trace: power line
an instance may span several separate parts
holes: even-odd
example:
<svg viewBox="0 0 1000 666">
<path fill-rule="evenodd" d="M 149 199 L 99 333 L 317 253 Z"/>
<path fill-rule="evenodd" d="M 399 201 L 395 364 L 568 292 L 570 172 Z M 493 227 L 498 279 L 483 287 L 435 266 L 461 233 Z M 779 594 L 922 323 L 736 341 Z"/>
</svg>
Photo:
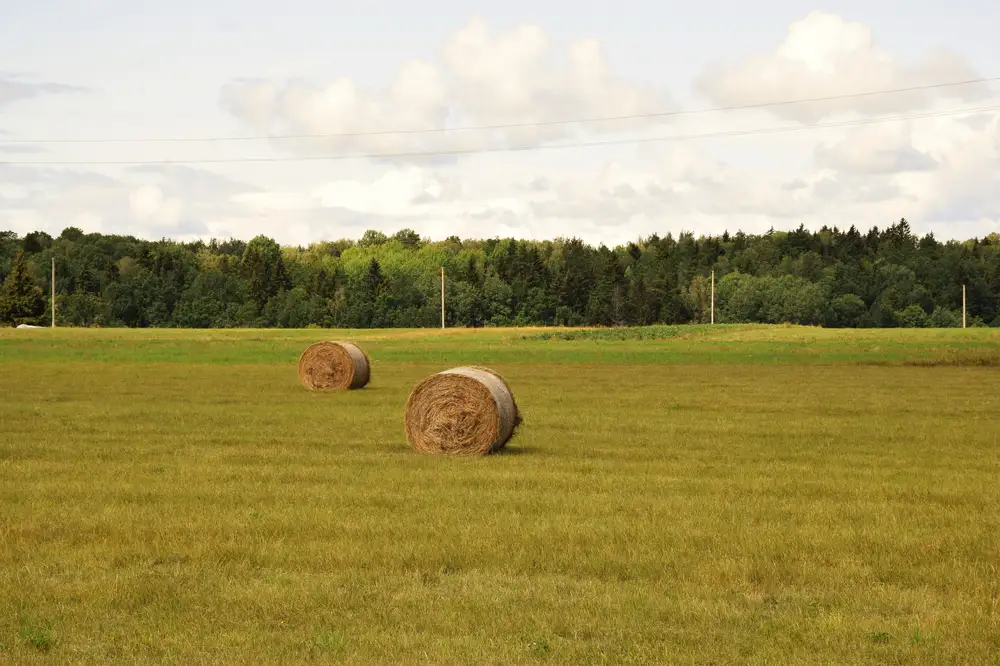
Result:
<svg viewBox="0 0 1000 666">
<path fill-rule="evenodd" d="M 1000 77 L 983 78 L 846 94 L 729 106 L 711 107 L 696 109 L 667 111 L 638 114 L 502 124 L 463 126 L 448 128 L 401 129 L 358 132 L 271 135 L 252 135 L 228 137 L 220 136 L 149 138 L 69 139 L 28 139 L 4 140 L 5 144 L 109 144 L 223 142 L 340 138 L 494 130 L 648 119 L 731 111 L 745 110 L 869 97 L 1000 81 Z"/>
<path fill-rule="evenodd" d="M 682 135 L 606 140 L 518 147 L 481 148 L 385 153 L 373 153 L 334 155 L 292 156 L 174 160 L 101 160 L 0 161 L 1 165 L 40 166 L 72 166 L 177 165 L 239 163 L 330 161 L 365 159 L 395 159 L 429 157 L 438 157 L 575 148 L 638 144 L 757 135 L 818 129 L 845 127 L 879 123 L 1000 111 L 1000 105 L 980 107 L 823 123 Z"/>
</svg>

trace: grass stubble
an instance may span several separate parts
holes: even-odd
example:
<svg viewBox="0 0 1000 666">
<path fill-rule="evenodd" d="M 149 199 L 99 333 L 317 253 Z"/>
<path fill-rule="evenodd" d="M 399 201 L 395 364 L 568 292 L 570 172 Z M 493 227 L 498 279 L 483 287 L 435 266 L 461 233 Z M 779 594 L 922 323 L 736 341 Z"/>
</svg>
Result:
<svg viewBox="0 0 1000 666">
<path fill-rule="evenodd" d="M 961 361 L 998 355 L 1000 339 L 994 331 L 842 332 L 734 326 L 716 333 L 700 329 L 663 339 L 523 339 L 536 332 L 336 332 L 340 338 L 364 337 L 376 371 L 363 391 L 313 394 L 298 385 L 294 361 L 304 342 L 330 336 L 324 331 L 2 331 L 0 339 L 0 663 L 735 663 L 995 663 L 1000 647 L 1000 373 L 988 363 Z M 516 394 L 526 420 L 503 453 L 477 460 L 413 453 L 403 435 L 402 409 L 409 391 L 422 377 L 471 358 L 501 371 Z"/>
</svg>

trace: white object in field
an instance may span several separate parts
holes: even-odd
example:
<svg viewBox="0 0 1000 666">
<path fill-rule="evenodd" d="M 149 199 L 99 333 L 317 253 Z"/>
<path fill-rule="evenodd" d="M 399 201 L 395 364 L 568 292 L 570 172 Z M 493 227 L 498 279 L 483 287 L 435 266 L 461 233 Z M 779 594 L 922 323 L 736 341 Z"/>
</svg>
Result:
<svg viewBox="0 0 1000 666">
<path fill-rule="evenodd" d="M 41 328 L 41 327 L 33 325 L 23 324 L 19 324 L 16 328 L 20 329 L 29 328 Z"/>
</svg>

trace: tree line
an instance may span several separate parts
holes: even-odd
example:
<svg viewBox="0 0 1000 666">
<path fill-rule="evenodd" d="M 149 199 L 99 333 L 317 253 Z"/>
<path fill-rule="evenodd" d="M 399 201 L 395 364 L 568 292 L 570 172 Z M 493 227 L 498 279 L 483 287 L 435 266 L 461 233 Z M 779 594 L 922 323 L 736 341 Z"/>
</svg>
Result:
<svg viewBox="0 0 1000 666">
<path fill-rule="evenodd" d="M 709 322 L 714 270 L 717 323 L 789 323 L 838 327 L 951 327 L 961 325 L 962 288 L 965 284 L 969 326 L 1000 326 L 1000 234 L 964 241 L 939 242 L 932 234 L 917 237 L 905 219 L 883 229 L 830 228 L 696 237 L 691 233 L 655 235 L 615 247 L 591 246 L 576 238 L 539 241 L 503 239 L 429 241 L 408 228 L 391 235 L 370 229 L 358 240 L 321 241 L 305 247 L 282 246 L 264 235 L 249 240 L 180 242 L 90 233 L 69 226 L 56 238 L 40 230 L 21 237 L 11 231 L 0 233 L 0 325 L 50 324 L 51 261 L 55 259 L 57 326 L 228 328 L 233 327 L 431 327 L 440 325 L 440 268 L 446 271 L 446 322 L 448 326 L 598 325 Z"/>
</svg>

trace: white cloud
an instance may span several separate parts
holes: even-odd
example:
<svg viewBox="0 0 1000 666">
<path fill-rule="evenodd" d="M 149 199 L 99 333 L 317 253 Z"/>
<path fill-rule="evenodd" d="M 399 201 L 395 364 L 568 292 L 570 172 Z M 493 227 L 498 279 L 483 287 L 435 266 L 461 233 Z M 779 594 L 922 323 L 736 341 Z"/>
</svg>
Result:
<svg viewBox="0 0 1000 666">
<path fill-rule="evenodd" d="M 443 196 L 446 187 L 431 173 L 417 167 L 391 168 L 373 182 L 363 182 L 355 180 L 335 181 L 320 188 L 314 193 L 323 207 L 339 207 L 379 215 L 405 216 L 423 212 L 419 209 L 429 206 L 454 210 L 453 200 Z M 453 181 L 448 184 L 453 188 L 458 184 Z"/>
<path fill-rule="evenodd" d="M 26 80 L 21 74 L 10 72 L 0 72 L 0 109 L 15 102 L 26 100 L 45 95 L 77 93 L 86 92 L 85 88 L 53 82 L 34 82 Z"/>
<path fill-rule="evenodd" d="M 739 63 L 714 63 L 697 80 L 696 89 L 717 104 L 727 106 L 747 105 L 880 91 L 977 79 L 982 77 L 961 55 L 943 48 L 932 50 L 914 62 L 903 62 L 878 48 L 871 28 L 863 23 L 846 20 L 835 14 L 815 10 L 789 26 L 785 39 L 773 51 L 752 56 Z M 853 112 L 865 115 L 900 113 L 929 108 L 942 99 L 965 102 L 983 99 L 991 95 L 986 84 L 972 84 L 962 86 L 769 107 L 770 112 L 782 118 L 812 123 L 831 115 Z"/>
<path fill-rule="evenodd" d="M 611 72 L 599 39 L 583 39 L 568 44 L 564 53 L 558 53 L 545 31 L 534 25 L 522 25 L 505 33 L 493 34 L 483 19 L 477 17 L 448 39 L 442 47 L 443 62 L 450 77 L 456 81 L 454 104 L 463 116 L 478 124 L 517 124 L 550 122 L 555 120 L 625 116 L 661 112 L 668 108 L 666 95 L 626 81 Z M 538 141 L 563 136 L 571 129 L 565 125 L 545 125 L 506 131 L 513 145 L 532 145 Z M 621 131 L 649 125 L 649 120 L 629 123 L 617 122 L 588 123 L 585 128 L 592 132 Z M 552 59 L 560 55 L 565 58 L 565 65 L 555 64 Z"/>
<path fill-rule="evenodd" d="M 257 211 L 275 212 L 279 211 L 286 212 L 307 211 L 317 207 L 318 203 L 314 196 L 297 192 L 248 192 L 235 195 L 229 201 L 246 210 Z"/>
<path fill-rule="evenodd" d="M 402 66 L 393 85 L 385 91 L 366 90 L 348 78 L 338 78 L 326 85 L 319 86 L 302 81 L 291 81 L 282 85 L 271 81 L 237 81 L 224 87 L 220 96 L 223 108 L 257 131 L 271 134 L 348 135 L 325 139 L 274 141 L 275 147 L 282 151 L 305 152 L 332 152 L 387 153 L 421 149 L 428 139 L 423 135 L 408 134 L 355 136 L 390 130 L 419 130 L 442 126 L 448 111 L 445 90 L 436 70 L 427 63 L 413 61 Z"/>
<path fill-rule="evenodd" d="M 5 154 L 38 154 L 47 152 L 45 149 L 38 145 L 32 144 L 8 144 L 0 143 L 0 155 Z"/>
<path fill-rule="evenodd" d="M 0 228 L 8 228 L 23 233 L 34 230 L 43 230 L 55 235 L 68 226 L 76 226 L 87 231 L 135 235 L 157 238 L 163 236 L 180 239 L 186 239 L 208 235 L 209 228 L 205 220 L 220 210 L 220 204 L 226 204 L 221 193 L 211 194 L 190 184 L 197 181 L 197 169 L 173 171 L 129 171 L 120 178 L 88 171 L 66 169 L 21 167 L 0 164 L 0 181 L 4 182 L 6 193 L 19 195 L 10 202 L 0 201 Z M 227 180 L 203 171 L 205 179 L 218 184 Z M 159 183 L 140 182 L 149 179 L 151 172 Z"/>
<path fill-rule="evenodd" d="M 183 212 L 183 204 L 178 198 L 165 197 L 159 187 L 152 185 L 142 185 L 131 192 L 129 198 L 130 210 L 135 220 L 141 224 L 153 224 L 159 226 L 172 226 L 177 224 L 181 219 Z"/>
<path fill-rule="evenodd" d="M 881 123 L 857 126 L 849 130 L 843 139 L 831 145 L 820 144 L 816 149 L 817 161 L 823 166 L 850 173 L 891 174 L 914 171 L 928 171 L 938 167 L 938 161 L 930 155 L 915 148 L 911 134 L 911 123 Z"/>
<path fill-rule="evenodd" d="M 1000 201 L 996 196 L 1000 188 L 1000 114 L 994 114 L 990 121 L 979 132 L 959 122 L 948 123 L 940 121 L 927 125 L 922 141 L 941 154 L 942 169 L 930 174 L 904 174 L 897 179 L 919 193 L 926 217 L 944 224 L 986 219 L 1000 222 Z"/>
<path fill-rule="evenodd" d="M 460 126 L 525 124 L 572 119 L 633 115 L 663 111 L 669 102 L 664 95 L 620 79 L 611 72 L 598 39 L 583 39 L 559 49 L 539 26 L 526 24 L 495 35 L 481 18 L 476 17 L 442 43 L 440 65 L 416 59 L 402 64 L 393 83 L 385 90 L 371 90 L 342 75 L 323 85 L 294 80 L 283 83 L 265 80 L 235 81 L 221 89 L 221 106 L 256 131 L 300 135 L 359 134 L 397 130 L 421 130 Z M 420 152 L 439 150 L 470 150 L 493 146 L 527 147 L 577 131 L 567 125 L 547 125 L 491 131 L 387 134 L 275 142 L 284 149 L 301 152 L 330 151 L 369 153 Z M 647 121 L 589 123 L 587 129 L 593 132 L 620 132 L 651 124 Z"/>
</svg>

